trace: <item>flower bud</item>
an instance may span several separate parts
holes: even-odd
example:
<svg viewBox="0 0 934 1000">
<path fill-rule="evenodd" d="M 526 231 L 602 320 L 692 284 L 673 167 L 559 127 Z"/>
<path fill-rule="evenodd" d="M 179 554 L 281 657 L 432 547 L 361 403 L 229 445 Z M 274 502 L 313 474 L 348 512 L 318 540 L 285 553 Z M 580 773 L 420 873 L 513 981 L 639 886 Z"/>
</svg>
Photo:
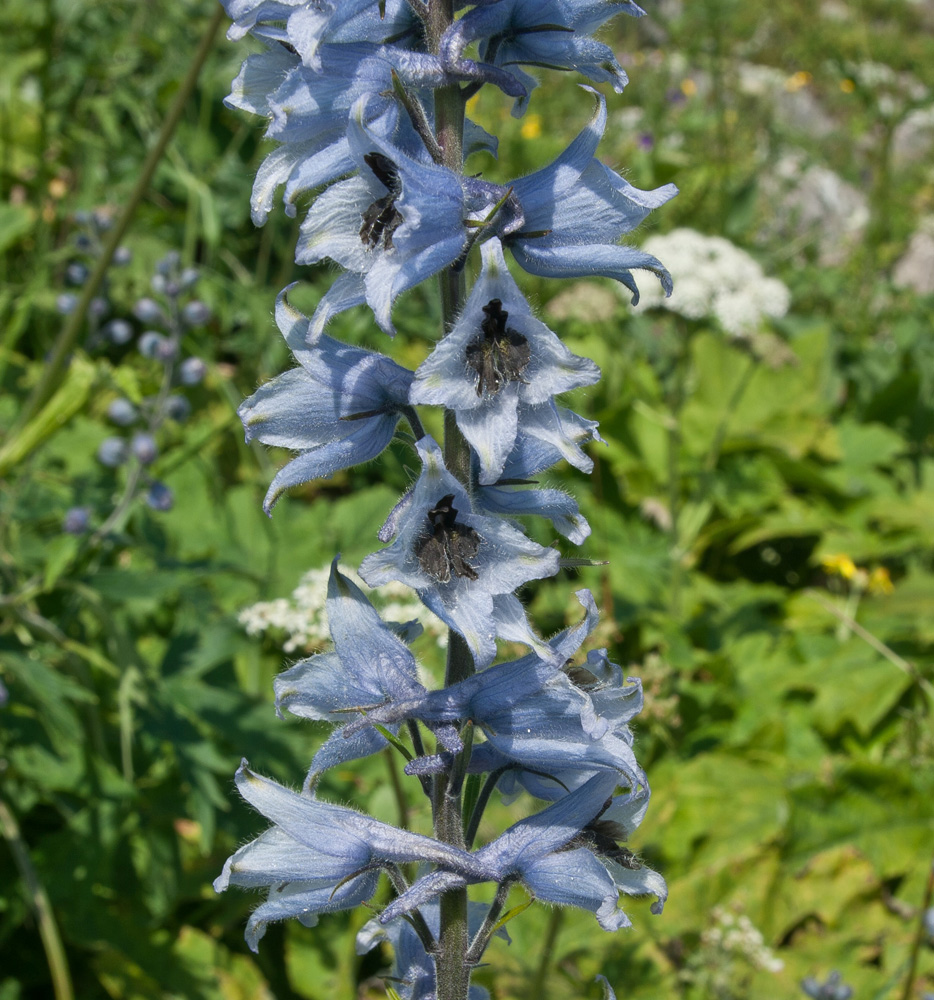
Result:
<svg viewBox="0 0 934 1000">
<path fill-rule="evenodd" d="M 177 251 L 171 250 L 156 264 L 156 272 L 162 275 L 167 276 L 174 272 L 178 268 L 180 261 L 180 255 Z"/>
<path fill-rule="evenodd" d="M 171 510 L 174 504 L 174 495 L 171 489 L 163 483 L 155 480 L 150 486 L 145 497 L 145 501 L 150 508 L 157 511 L 165 512 Z"/>
<path fill-rule="evenodd" d="M 179 394 L 172 394 L 166 400 L 164 406 L 164 413 L 167 418 L 179 423 L 181 423 L 189 418 L 191 411 L 191 405 L 189 401 L 186 397 Z"/>
<path fill-rule="evenodd" d="M 177 340 L 173 338 L 163 338 L 156 348 L 156 359 L 166 364 L 174 360 L 178 353 L 179 347 Z"/>
<path fill-rule="evenodd" d="M 110 310 L 110 305 L 107 299 L 101 296 L 98 296 L 91 299 L 88 308 L 89 315 L 99 318 L 105 317 Z"/>
<path fill-rule="evenodd" d="M 182 362 L 179 368 L 179 379 L 182 385 L 193 386 L 199 384 L 203 379 L 207 371 L 207 367 L 204 361 L 197 357 L 189 357 Z"/>
<path fill-rule="evenodd" d="M 155 440 L 150 433 L 140 432 L 134 435 L 131 445 L 131 449 L 134 456 L 142 465 L 147 465 L 154 461 L 158 454 L 158 449 Z"/>
<path fill-rule="evenodd" d="M 116 248 L 112 259 L 115 266 L 127 266 L 132 260 L 132 252 L 128 247 L 120 245 Z"/>
<path fill-rule="evenodd" d="M 210 319 L 211 315 L 211 310 L 207 305 L 199 300 L 193 300 L 185 304 L 182 310 L 182 318 L 184 323 L 188 326 L 195 326 L 202 325 Z"/>
<path fill-rule="evenodd" d="M 153 299 L 144 297 L 138 300 L 133 307 L 133 313 L 139 320 L 145 323 L 150 323 L 165 322 L 165 317 L 160 307 Z"/>
<path fill-rule="evenodd" d="M 91 512 L 89 508 L 85 507 L 73 507 L 68 510 L 65 515 L 63 521 L 62 528 L 65 533 L 76 535 L 84 534 L 88 530 Z"/>
<path fill-rule="evenodd" d="M 179 278 L 180 288 L 185 289 L 191 288 L 198 282 L 200 275 L 198 269 L 191 267 L 187 267 L 181 273 Z"/>
<path fill-rule="evenodd" d="M 73 312 L 77 304 L 77 298 L 74 294 L 68 293 L 60 293 L 56 299 L 56 308 L 59 313 L 63 315 L 68 315 Z"/>
<path fill-rule="evenodd" d="M 130 401 L 122 397 L 118 397 L 111 402 L 108 407 L 107 412 L 108 419 L 113 423 L 119 426 L 128 426 L 134 422 L 137 418 L 137 411 Z"/>
<path fill-rule="evenodd" d="M 111 342 L 118 345 L 126 344 L 132 337 L 134 332 L 132 326 L 126 320 L 120 319 L 115 319 L 108 322 L 104 328 L 104 333 Z"/>
<path fill-rule="evenodd" d="M 124 463 L 128 457 L 127 446 L 123 438 L 115 437 L 108 437 L 103 440 L 99 446 L 96 454 L 99 462 L 108 467 L 114 468 Z"/>
<path fill-rule="evenodd" d="M 164 294 L 165 292 L 167 280 L 163 274 L 157 272 L 152 277 L 150 281 L 150 286 L 153 291 L 158 294 Z"/>
<path fill-rule="evenodd" d="M 163 344 L 168 342 L 168 338 L 156 331 L 149 330 L 144 332 L 140 337 L 138 341 L 138 346 L 140 353 L 147 357 L 155 359 L 160 356 L 160 350 Z"/>
<path fill-rule="evenodd" d="M 94 211 L 92 219 L 95 227 L 99 232 L 105 232 L 112 228 L 113 222 L 113 217 L 110 211 L 103 209 L 98 209 Z"/>
<path fill-rule="evenodd" d="M 67 283 L 71 285 L 78 286 L 83 285 L 89 276 L 89 270 L 86 265 L 80 262 L 72 262 L 66 267 L 65 278 Z"/>
</svg>

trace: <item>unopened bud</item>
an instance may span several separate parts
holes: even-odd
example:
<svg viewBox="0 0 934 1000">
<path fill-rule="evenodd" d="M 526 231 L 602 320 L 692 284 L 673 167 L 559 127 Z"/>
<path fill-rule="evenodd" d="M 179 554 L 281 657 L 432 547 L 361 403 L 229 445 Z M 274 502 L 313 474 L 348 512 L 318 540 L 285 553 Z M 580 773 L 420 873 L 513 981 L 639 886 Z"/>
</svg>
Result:
<svg viewBox="0 0 934 1000">
<path fill-rule="evenodd" d="M 156 331 L 149 330 L 144 332 L 140 337 L 138 341 L 138 346 L 140 353 L 147 357 L 155 359 L 159 357 L 161 346 L 169 339 Z"/>
<path fill-rule="evenodd" d="M 111 422 L 120 426 L 128 426 L 134 422 L 137 418 L 137 411 L 130 401 L 124 398 L 116 398 L 109 405 L 107 411 L 108 418 Z"/>
<path fill-rule="evenodd" d="M 154 461 L 158 454 L 158 449 L 154 438 L 150 434 L 143 432 L 135 434 L 132 440 L 131 449 L 133 454 L 141 464 L 147 465 Z"/>
<path fill-rule="evenodd" d="M 181 423 L 188 419 L 191 412 L 191 404 L 187 398 L 179 394 L 172 394 L 166 400 L 164 406 L 164 412 L 166 417 L 176 422 Z"/>
<path fill-rule="evenodd" d="M 145 323 L 149 323 L 164 322 L 165 318 L 160 306 L 153 299 L 144 297 L 138 300 L 133 307 L 133 313 L 139 320 Z"/>
<path fill-rule="evenodd" d="M 132 337 L 134 332 L 132 326 L 126 320 L 118 319 L 114 319 L 107 323 L 104 329 L 104 333 L 112 343 L 119 345 L 127 343 Z"/>
<path fill-rule="evenodd" d="M 124 463 L 128 457 L 127 446 L 123 438 L 115 437 L 108 437 L 102 441 L 97 450 L 97 460 L 107 467 L 115 468 Z"/>
<path fill-rule="evenodd" d="M 182 384 L 188 386 L 193 386 L 199 384 L 203 379 L 207 371 L 207 367 L 203 360 L 197 357 L 188 357 L 179 365 L 179 379 Z"/>
<path fill-rule="evenodd" d="M 66 269 L 65 276 L 67 283 L 75 286 L 79 286 L 85 283 L 89 275 L 89 271 L 86 265 L 80 262 L 71 262 Z"/>
<path fill-rule="evenodd" d="M 205 323 L 211 318 L 211 310 L 207 305 L 199 300 L 193 300 L 185 304 L 182 310 L 182 319 L 187 326 L 197 326 Z"/>
<path fill-rule="evenodd" d="M 150 486 L 145 497 L 145 501 L 150 508 L 157 511 L 165 512 L 171 510 L 174 504 L 174 495 L 171 489 L 163 483 L 155 480 Z"/>
<path fill-rule="evenodd" d="M 84 534 L 88 529 L 90 520 L 90 509 L 86 507 L 73 507 L 68 510 L 64 517 L 62 526 L 65 533 L 76 535 Z"/>
</svg>

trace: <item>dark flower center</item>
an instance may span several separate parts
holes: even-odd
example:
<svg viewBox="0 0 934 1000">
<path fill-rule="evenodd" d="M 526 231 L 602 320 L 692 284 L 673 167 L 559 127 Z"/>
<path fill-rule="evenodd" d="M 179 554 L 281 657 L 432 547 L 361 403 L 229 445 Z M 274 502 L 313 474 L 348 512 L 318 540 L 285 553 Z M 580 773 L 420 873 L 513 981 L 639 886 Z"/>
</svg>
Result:
<svg viewBox="0 0 934 1000">
<path fill-rule="evenodd" d="M 365 245 L 372 248 L 382 245 L 383 249 L 390 250 L 393 245 L 392 236 L 404 220 L 402 216 L 395 207 L 395 201 L 401 193 L 401 185 L 396 167 L 387 157 L 377 152 L 372 152 L 364 155 L 365 161 L 379 181 L 387 190 L 387 194 L 373 202 L 362 214 L 363 223 L 359 232 L 360 238 Z"/>
<path fill-rule="evenodd" d="M 599 855 L 614 861 L 623 867 L 632 870 L 639 870 L 643 865 L 634 853 L 618 841 L 625 839 L 625 830 L 615 822 L 602 819 L 602 815 L 611 805 L 613 799 L 608 799 L 600 813 L 564 846 L 564 851 L 584 847 Z"/>
<path fill-rule="evenodd" d="M 616 862 L 626 869 L 637 870 L 642 867 L 641 863 L 633 852 L 626 847 L 618 843 L 623 831 L 614 823 L 600 819 L 596 819 L 581 831 L 580 836 L 583 842 L 578 846 L 588 846 L 596 853 Z"/>
<path fill-rule="evenodd" d="M 477 572 L 467 561 L 477 554 L 482 538 L 474 529 L 456 520 L 457 510 L 452 506 L 454 495 L 450 494 L 444 497 L 427 512 L 428 530 L 415 545 L 415 553 L 423 570 L 439 582 L 448 583 L 452 575 L 475 580 L 479 577 Z"/>
<path fill-rule="evenodd" d="M 468 345 L 465 354 L 466 363 L 477 375 L 477 395 L 496 394 L 504 384 L 510 381 L 526 382 L 521 375 L 529 364 L 531 353 L 527 339 L 516 331 L 506 326 L 509 313 L 502 308 L 501 299 L 492 299 L 482 310 L 485 316 L 481 324 L 482 338 Z"/>
</svg>

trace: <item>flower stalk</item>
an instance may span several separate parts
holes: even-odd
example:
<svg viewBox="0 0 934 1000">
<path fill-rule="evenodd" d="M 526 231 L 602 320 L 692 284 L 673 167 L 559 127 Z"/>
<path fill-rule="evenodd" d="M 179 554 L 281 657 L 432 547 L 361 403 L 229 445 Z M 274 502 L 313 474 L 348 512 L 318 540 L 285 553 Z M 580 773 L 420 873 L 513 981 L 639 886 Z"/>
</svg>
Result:
<svg viewBox="0 0 934 1000">
<path fill-rule="evenodd" d="M 240 766 L 237 788 L 273 825 L 229 858 L 214 887 L 266 887 L 269 895 L 248 920 L 247 941 L 255 950 L 269 922 L 294 917 L 311 926 L 319 915 L 368 902 L 386 873 L 396 897 L 358 935 L 358 951 L 387 939 L 395 949 L 394 990 L 401 1000 L 487 1000 L 488 992 L 470 981 L 490 942 L 525 904 L 502 915 L 511 886 L 519 882 L 533 899 L 589 910 L 608 932 L 628 926 L 620 895 L 654 895 L 659 913 L 668 892 L 662 879 L 621 846 L 640 822 L 649 801 L 648 782 L 633 753 L 629 723 L 642 706 L 641 685 L 610 661 L 606 650 L 581 651 L 599 617 L 590 591 L 577 591 L 584 619 L 546 641 L 537 632 L 516 592 L 526 583 L 555 576 L 564 566 L 592 564 L 531 540 L 519 518 L 541 516 L 573 545 L 584 544 L 591 529 L 571 496 L 538 486 L 537 476 L 564 459 L 587 473 L 594 467 L 583 446 L 600 439 L 596 424 L 559 405 L 557 396 L 600 379 L 596 364 L 572 354 L 532 311 L 506 264 L 506 251 L 529 274 L 560 277 L 604 274 L 638 293 L 632 269 L 649 270 L 668 291 L 671 281 L 661 261 L 619 240 L 676 192 L 672 186 L 639 192 L 595 156 L 607 121 L 606 100 L 591 87 L 594 116 L 562 155 L 544 169 L 501 186 L 464 171 L 465 158 L 496 142 L 466 116 L 467 98 L 489 84 L 510 97 L 521 115 L 537 82 L 522 67 L 566 68 L 620 91 L 627 80 L 613 53 L 590 34 L 615 13 L 642 14 L 629 0 L 565 0 L 542 6 L 515 0 L 221 0 L 233 21 L 229 38 L 253 33 L 268 49 L 246 59 L 228 103 L 267 117 L 269 137 L 280 143 L 260 168 L 253 194 L 253 219 L 264 222 L 280 185 L 292 213 L 301 194 L 322 188 L 301 226 L 295 257 L 300 265 L 330 258 L 344 270 L 307 318 L 280 292 L 275 319 L 299 366 L 264 384 L 239 409 L 248 437 L 298 453 L 275 477 L 264 501 L 267 513 L 288 488 L 377 457 L 394 436 L 413 446 L 420 473 L 377 533 L 383 547 L 364 558 L 358 572 L 368 586 L 402 582 L 449 630 L 444 687 L 431 691 L 421 683 L 412 651 L 413 625 L 384 622 L 361 589 L 332 564 L 326 604 L 333 649 L 297 662 L 275 680 L 276 710 L 331 723 L 334 731 L 315 754 L 301 794 Z M 326 770 L 383 751 L 405 756 L 405 776 L 416 779 L 432 805 L 432 837 L 407 832 L 404 789 L 396 788 L 402 829 L 318 798 L 318 779 Z M 333 315 L 366 304 L 382 332 L 394 336 L 393 309 L 402 293 L 433 277 L 439 286 L 442 324 L 435 349 L 414 373 L 375 351 L 342 344 L 324 332 Z M 476 848 L 483 812 L 495 791 L 538 798 L 538 811 Z M 441 445 L 426 434 L 416 408 L 440 407 L 445 429 Z M 498 639 L 527 649 L 517 660 L 499 660 Z M 472 885 L 495 884 L 492 904 L 471 901 Z M 480 275 L 468 289 L 470 256 L 479 256 Z M 413 436 L 398 434 L 399 418 L 405 417 Z M 411 884 L 401 873 L 421 863 Z"/>
</svg>

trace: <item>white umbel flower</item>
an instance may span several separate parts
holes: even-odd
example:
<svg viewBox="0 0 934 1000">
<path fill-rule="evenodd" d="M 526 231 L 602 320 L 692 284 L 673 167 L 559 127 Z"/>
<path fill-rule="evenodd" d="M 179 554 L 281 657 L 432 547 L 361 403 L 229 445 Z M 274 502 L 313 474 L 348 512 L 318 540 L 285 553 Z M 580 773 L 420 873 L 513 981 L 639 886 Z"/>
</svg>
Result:
<svg viewBox="0 0 934 1000">
<path fill-rule="evenodd" d="M 649 237 L 644 246 L 645 251 L 665 259 L 673 279 L 674 289 L 670 297 L 665 298 L 662 289 L 646 286 L 636 311 L 661 307 L 693 320 L 714 319 L 731 337 L 744 338 L 756 333 L 766 317 L 777 318 L 786 314 L 790 303 L 790 292 L 780 280 L 766 277 L 758 263 L 748 254 L 724 238 L 705 235 L 688 228 L 678 228 L 665 235 Z"/>
<path fill-rule="evenodd" d="M 326 566 L 306 572 L 289 598 L 279 598 L 245 607 L 239 613 L 238 620 L 250 636 L 258 636 L 270 631 L 285 633 L 281 648 L 287 654 L 308 652 L 328 645 L 330 638 L 325 611 L 330 566 Z M 434 637 L 439 646 L 445 647 L 447 638 L 446 628 L 417 599 L 408 587 L 392 582 L 371 591 L 352 569 L 346 568 L 341 571 L 372 597 L 385 619 L 392 622 L 419 621 L 427 632 Z"/>
</svg>

